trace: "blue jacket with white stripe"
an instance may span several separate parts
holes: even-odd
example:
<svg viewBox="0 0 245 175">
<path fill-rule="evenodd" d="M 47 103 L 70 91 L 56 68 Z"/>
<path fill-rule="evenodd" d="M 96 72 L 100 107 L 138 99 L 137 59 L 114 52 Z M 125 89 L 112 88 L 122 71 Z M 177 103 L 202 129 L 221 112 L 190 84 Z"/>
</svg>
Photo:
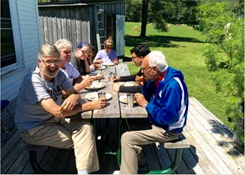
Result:
<svg viewBox="0 0 245 175">
<path fill-rule="evenodd" d="M 166 71 L 167 71 L 165 76 L 162 81 L 159 81 L 158 88 L 156 89 L 155 81 L 152 81 L 146 84 L 142 87 L 142 91 L 146 98 L 149 102 L 146 107 L 148 114 L 148 119 L 150 123 L 169 131 L 176 133 L 181 133 L 186 123 L 187 118 L 189 101 L 188 100 L 188 91 L 185 83 L 183 74 L 180 71 L 170 67 L 168 67 Z"/>
</svg>

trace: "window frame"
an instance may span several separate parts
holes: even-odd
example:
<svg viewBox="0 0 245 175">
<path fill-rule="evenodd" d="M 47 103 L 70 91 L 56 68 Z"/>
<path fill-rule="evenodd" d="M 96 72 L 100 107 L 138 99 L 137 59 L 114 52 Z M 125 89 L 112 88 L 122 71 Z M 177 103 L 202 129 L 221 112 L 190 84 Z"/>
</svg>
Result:
<svg viewBox="0 0 245 175">
<path fill-rule="evenodd" d="M 21 36 L 20 21 L 19 23 L 18 10 L 17 5 L 18 1 L 9 0 L 10 16 L 11 20 L 13 36 L 15 51 L 16 59 L 16 63 L 14 63 L 12 64 L 1 68 L 1 74 L 2 76 L 23 67 L 24 65 L 23 49 Z"/>
</svg>

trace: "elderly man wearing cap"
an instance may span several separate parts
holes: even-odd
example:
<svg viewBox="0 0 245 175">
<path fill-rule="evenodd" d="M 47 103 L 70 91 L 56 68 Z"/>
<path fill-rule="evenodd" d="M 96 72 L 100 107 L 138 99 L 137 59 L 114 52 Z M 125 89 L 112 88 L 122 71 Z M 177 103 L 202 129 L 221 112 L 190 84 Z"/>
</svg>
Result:
<svg viewBox="0 0 245 175">
<path fill-rule="evenodd" d="M 157 142 L 164 142 L 177 139 L 181 136 L 183 129 L 186 124 L 188 108 L 188 93 L 183 74 L 179 70 L 169 67 L 162 52 L 158 51 L 152 51 L 144 58 L 141 66 L 141 70 L 144 76 L 144 84 L 142 88 L 144 94 L 138 93 L 135 94 L 135 99 L 138 104 L 146 109 L 148 113 L 148 120 L 152 129 L 126 132 L 121 136 L 121 147 L 122 151 L 120 172 L 114 172 L 114 174 L 137 174 L 138 168 L 138 155 L 141 151 L 143 145 L 145 145 Z M 147 97 L 143 96 L 147 94 Z"/>
</svg>

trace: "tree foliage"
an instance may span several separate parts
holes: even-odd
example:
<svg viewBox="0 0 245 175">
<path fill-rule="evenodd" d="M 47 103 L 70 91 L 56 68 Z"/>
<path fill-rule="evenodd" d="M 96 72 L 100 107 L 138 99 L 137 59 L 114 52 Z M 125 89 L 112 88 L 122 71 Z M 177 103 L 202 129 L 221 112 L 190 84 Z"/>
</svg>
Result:
<svg viewBox="0 0 245 175">
<path fill-rule="evenodd" d="M 150 22 L 153 21 L 154 21 L 155 18 L 163 18 L 167 23 L 178 24 L 184 24 L 193 25 L 197 24 L 196 15 L 197 12 L 196 7 L 198 6 L 199 2 L 200 1 L 194 0 L 174 0 L 168 1 L 170 0 L 167 0 L 163 1 L 151 1 L 150 6 L 151 17 Z"/>
<path fill-rule="evenodd" d="M 215 82 L 217 91 L 222 93 L 228 101 L 224 102 L 226 105 L 226 113 L 229 120 L 234 122 L 234 138 L 236 143 L 240 144 L 244 144 L 244 109 L 241 111 L 241 104 L 244 105 L 244 22 L 243 9 L 237 7 L 243 6 L 244 1 L 233 0 L 231 1 L 222 1 L 224 2 L 214 1 L 206 2 L 199 6 L 198 20 L 200 21 L 199 29 L 203 31 L 206 35 L 208 44 L 205 49 L 204 54 L 209 71 L 212 72 L 214 82 Z"/>
<path fill-rule="evenodd" d="M 188 24 L 192 25 L 197 24 L 196 15 L 197 11 L 196 7 L 198 6 L 200 0 L 149 0 L 148 15 L 148 22 L 160 21 L 162 21 L 158 19 L 164 19 L 165 23 L 182 24 Z M 125 17 L 126 21 L 133 22 L 141 22 L 142 20 L 142 16 L 141 12 L 142 4 L 144 0 L 127 0 L 125 9 L 126 11 Z"/>
<path fill-rule="evenodd" d="M 130 22 L 141 22 L 142 18 L 142 13 L 141 8 L 142 10 L 142 4 L 141 0 L 128 0 L 127 2 L 126 0 L 125 7 L 125 21 Z"/>
<path fill-rule="evenodd" d="M 196 8 L 199 3 L 199 0 L 167 0 L 163 1 L 153 0 L 128 0 L 127 2 L 126 0 L 125 17 L 126 21 L 133 22 L 142 22 L 141 31 L 140 37 L 141 36 L 145 36 L 146 32 L 146 24 L 149 23 L 153 23 L 155 28 L 159 31 L 163 32 L 167 32 L 167 23 L 178 24 L 196 25 L 197 24 L 196 15 L 197 11 Z"/>
</svg>

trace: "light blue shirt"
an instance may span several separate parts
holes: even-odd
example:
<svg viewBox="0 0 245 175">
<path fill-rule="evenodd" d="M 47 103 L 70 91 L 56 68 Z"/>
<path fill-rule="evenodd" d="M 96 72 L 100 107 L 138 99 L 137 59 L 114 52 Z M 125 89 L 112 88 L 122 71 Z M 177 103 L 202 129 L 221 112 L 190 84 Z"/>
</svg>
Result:
<svg viewBox="0 0 245 175">
<path fill-rule="evenodd" d="M 116 59 L 117 59 L 117 54 L 115 50 L 112 50 L 108 53 L 106 53 L 104 49 L 102 50 L 101 50 L 96 54 L 95 59 L 99 59 L 103 60 L 104 63 L 113 63 L 113 60 Z"/>
</svg>

